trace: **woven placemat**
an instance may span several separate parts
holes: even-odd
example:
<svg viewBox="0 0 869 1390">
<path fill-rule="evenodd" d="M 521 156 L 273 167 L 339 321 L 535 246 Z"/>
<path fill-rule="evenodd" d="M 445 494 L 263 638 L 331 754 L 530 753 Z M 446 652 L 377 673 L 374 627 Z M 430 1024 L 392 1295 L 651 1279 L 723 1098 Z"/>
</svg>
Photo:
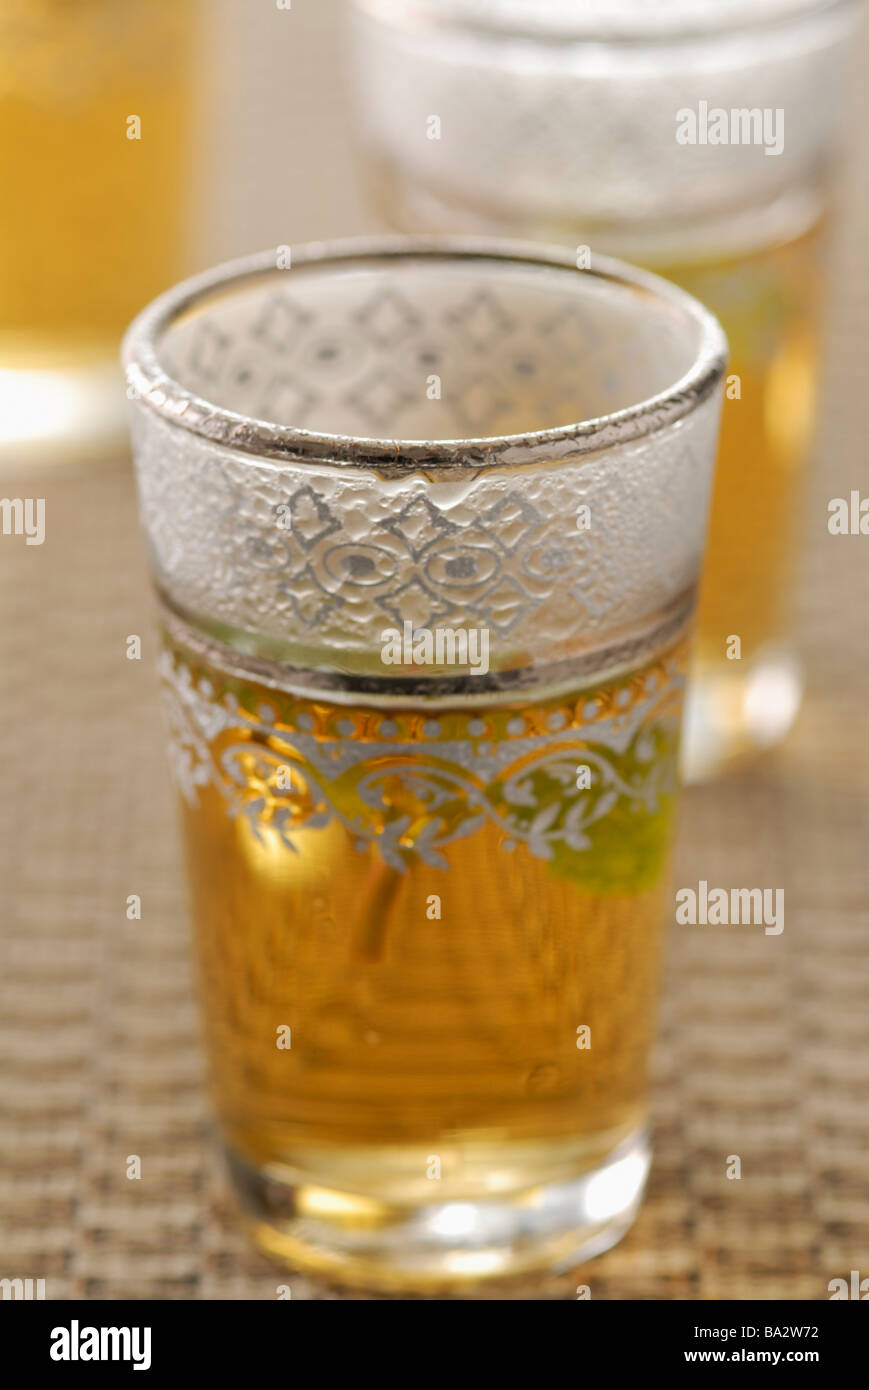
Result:
<svg viewBox="0 0 869 1390">
<path fill-rule="evenodd" d="M 2 1274 L 45 1278 L 51 1298 L 270 1298 L 282 1278 L 240 1233 L 212 1147 L 200 1068 L 173 800 L 164 767 L 154 671 L 152 613 L 129 473 L 124 469 L 46 480 L 48 536 L 42 549 L 4 546 L 2 600 L 3 897 L 0 1203 L 3 1209 Z M 678 882 L 784 885 L 787 929 L 778 937 L 738 929 L 676 928 L 672 935 L 655 1090 L 656 1157 L 648 1199 L 629 1238 L 582 1273 L 595 1298 L 824 1298 L 830 1278 L 869 1268 L 869 1186 L 865 1160 L 869 1123 L 869 940 L 865 754 L 869 743 L 866 656 L 855 645 L 852 623 L 869 598 L 860 543 L 817 534 L 817 573 L 804 620 L 813 662 L 808 707 L 787 749 L 737 777 L 688 794 L 684 805 Z M 571 1275 L 516 1295 L 570 1297 L 578 1279 Z M 126 660 L 126 637 L 143 636 L 143 660 Z M 141 894 L 142 921 L 126 920 L 126 898 Z M 128 1154 L 142 1156 L 142 1181 L 126 1179 Z M 742 1160 L 742 1180 L 726 1179 L 726 1159 L 736 1153 Z M 319 1293 L 306 1280 L 293 1278 L 295 1298 Z"/>
<path fill-rule="evenodd" d="M 48 537 L 40 548 L 0 539 L 0 866 L 4 922 L 0 968 L 0 1276 L 45 1278 L 48 1299 L 271 1299 L 286 1276 L 252 1249 L 239 1228 L 209 1133 L 193 1002 L 183 881 L 156 694 L 152 608 L 128 462 L 104 469 L 29 469 L 0 479 L 3 495 L 46 497 Z M 601 1299 L 824 1299 L 830 1279 L 869 1272 L 869 1011 L 867 752 L 869 748 L 869 662 L 864 615 L 869 607 L 869 539 L 828 536 L 825 503 L 864 479 L 865 342 L 869 318 L 869 285 L 863 249 L 869 224 L 865 154 L 856 155 L 834 258 L 835 287 L 825 411 L 801 568 L 799 632 L 810 670 L 807 703 L 787 747 L 741 774 L 685 796 L 676 882 L 783 885 L 787 926 L 779 937 L 741 929 L 676 928 L 671 937 L 654 1095 L 655 1159 L 648 1196 L 634 1229 L 616 1249 L 567 1277 L 511 1287 L 510 1298 L 572 1298 L 580 1282 Z M 294 1299 L 336 1297 L 295 1274 L 290 1280 Z M 126 637 L 142 635 L 143 660 L 126 660 Z M 141 894 L 142 920 L 126 920 L 126 898 Z M 130 1153 L 142 1156 L 142 1180 L 125 1177 Z M 726 1178 L 728 1155 L 741 1156 L 742 1180 Z"/>
</svg>

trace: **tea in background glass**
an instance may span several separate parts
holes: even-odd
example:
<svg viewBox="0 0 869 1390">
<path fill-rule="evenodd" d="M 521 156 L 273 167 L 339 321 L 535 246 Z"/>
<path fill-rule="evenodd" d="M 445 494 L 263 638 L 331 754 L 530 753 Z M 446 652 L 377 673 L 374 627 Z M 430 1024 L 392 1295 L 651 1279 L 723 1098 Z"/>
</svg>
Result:
<svg viewBox="0 0 869 1390">
<path fill-rule="evenodd" d="M 197 12 L 196 0 L 140 0 L 132 5 L 109 0 L 0 0 L 0 182 L 7 200 L 0 226 L 0 459 L 117 447 L 125 425 L 126 408 L 117 366 L 118 345 L 125 325 L 143 302 L 178 277 L 182 252 L 194 80 L 193 43 Z"/>
<path fill-rule="evenodd" d="M 726 328 L 731 354 L 697 642 L 686 719 L 686 771 L 692 780 L 709 774 L 781 739 L 791 725 L 801 698 L 802 678 L 789 633 L 790 600 L 799 548 L 799 508 L 815 417 L 824 238 L 848 49 L 858 10 L 849 0 L 663 0 L 653 5 L 634 0 L 353 0 L 350 17 L 360 136 L 367 154 L 371 188 L 388 223 L 405 231 L 504 231 L 572 245 L 580 259 L 602 252 L 625 256 L 677 281 L 709 306 Z"/>
</svg>

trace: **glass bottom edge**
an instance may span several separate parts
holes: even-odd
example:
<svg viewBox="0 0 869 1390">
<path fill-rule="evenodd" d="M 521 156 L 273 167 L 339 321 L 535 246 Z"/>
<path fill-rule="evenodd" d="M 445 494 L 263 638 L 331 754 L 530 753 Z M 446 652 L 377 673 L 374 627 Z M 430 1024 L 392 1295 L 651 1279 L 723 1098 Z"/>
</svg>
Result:
<svg viewBox="0 0 869 1390">
<path fill-rule="evenodd" d="M 117 348 L 113 346 L 104 358 L 56 362 L 49 360 L 43 366 L 15 365 L 0 351 L 0 467 L 19 466 L 37 462 L 55 462 L 65 464 L 124 455 L 128 449 L 127 402 L 122 373 L 116 361 Z"/>
<path fill-rule="evenodd" d="M 787 736 L 799 712 L 804 687 L 803 668 L 793 652 L 785 646 L 768 647 L 743 662 L 704 661 L 701 657 L 693 662 L 686 691 L 682 739 L 681 767 L 683 782 L 693 786 L 740 767 L 780 743 Z"/>
<path fill-rule="evenodd" d="M 603 1162 L 573 1178 L 527 1188 L 505 1196 L 410 1205 L 379 1202 L 374 1220 L 369 1197 L 324 1189 L 273 1166 L 262 1170 L 225 1145 L 224 1154 L 248 1232 L 259 1249 L 283 1265 L 327 1283 L 371 1293 L 459 1296 L 513 1278 L 564 1273 L 610 1248 L 624 1236 L 636 1217 L 649 1171 L 651 1156 L 647 1130 L 639 1128 L 620 1143 Z"/>
</svg>

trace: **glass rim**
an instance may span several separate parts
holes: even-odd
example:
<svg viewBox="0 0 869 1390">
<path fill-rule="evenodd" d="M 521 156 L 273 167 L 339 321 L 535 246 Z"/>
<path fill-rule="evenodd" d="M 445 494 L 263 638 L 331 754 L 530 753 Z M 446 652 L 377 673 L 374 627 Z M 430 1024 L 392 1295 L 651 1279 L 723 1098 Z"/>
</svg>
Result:
<svg viewBox="0 0 869 1390">
<path fill-rule="evenodd" d="M 594 7 L 564 15 L 543 10 L 523 18 L 517 5 L 500 14 L 454 0 L 445 7 L 434 0 L 352 0 L 353 7 L 359 12 L 387 22 L 399 20 L 433 32 L 459 27 L 465 33 L 495 38 L 519 38 L 531 42 L 550 43 L 563 41 L 600 42 L 609 44 L 662 43 L 712 39 L 724 35 L 740 35 L 780 29 L 858 8 L 858 0 L 779 0 L 775 3 L 749 5 L 746 0 L 732 0 L 707 16 L 697 10 L 667 14 L 657 10 L 657 19 L 650 24 L 647 12 L 613 11 Z"/>
<path fill-rule="evenodd" d="M 290 271 L 276 266 L 276 248 L 226 262 L 178 283 L 149 303 L 129 325 L 120 351 L 130 397 L 173 425 L 220 446 L 262 459 L 406 471 L 429 467 L 458 470 L 515 467 L 569 455 L 600 453 L 664 430 L 690 414 L 718 388 L 727 363 L 727 341 L 718 320 L 700 302 L 665 279 L 615 259 L 594 254 L 590 269 L 577 268 L 574 256 L 564 248 L 501 238 L 457 236 L 378 236 L 293 245 Z M 191 391 L 162 368 L 158 347 L 165 332 L 181 317 L 220 292 L 230 293 L 270 274 L 284 278 L 298 268 L 321 269 L 374 266 L 413 260 L 469 262 L 486 261 L 517 267 L 539 267 L 594 278 L 658 300 L 677 311 L 699 331 L 699 341 L 689 369 L 662 391 L 618 410 L 564 425 L 518 434 L 432 440 L 351 436 L 284 425 L 232 411 Z"/>
</svg>

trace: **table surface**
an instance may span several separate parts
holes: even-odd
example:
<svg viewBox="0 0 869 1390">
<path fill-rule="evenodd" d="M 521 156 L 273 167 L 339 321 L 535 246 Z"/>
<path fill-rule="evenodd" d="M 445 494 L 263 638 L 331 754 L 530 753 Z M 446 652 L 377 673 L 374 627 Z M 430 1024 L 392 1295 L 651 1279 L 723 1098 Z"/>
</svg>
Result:
<svg viewBox="0 0 869 1390">
<path fill-rule="evenodd" d="M 39 548 L 8 537 L 0 542 L 0 876 L 3 904 L 0 1034 L 7 1059 L 0 1073 L 0 1195 L 2 1275 L 46 1278 L 48 1298 L 274 1298 L 283 1273 L 251 1248 L 237 1223 L 212 1143 L 202 1081 L 174 805 L 165 767 L 155 679 L 153 613 L 128 459 L 109 465 L 14 465 L 0 480 L 3 495 L 46 497 L 47 539 Z M 655 1160 L 647 1200 L 629 1237 L 580 1273 L 514 1288 L 509 1297 L 572 1298 L 576 1282 L 589 1283 L 594 1299 L 822 1299 L 833 1277 L 869 1274 L 869 979 L 867 789 L 869 778 L 869 538 L 829 536 L 826 501 L 856 488 L 867 494 L 864 432 L 869 285 L 864 250 L 869 219 L 869 147 L 850 160 L 834 254 L 823 419 L 807 510 L 796 632 L 808 666 L 808 694 L 796 729 L 784 748 L 737 775 L 684 795 L 676 882 L 785 887 L 786 925 L 780 937 L 723 929 L 675 928 L 671 936 L 654 1093 Z M 331 173 L 326 175 L 300 136 L 297 165 L 307 169 L 306 206 L 293 239 L 341 231 L 332 177 L 351 165 L 346 127 L 330 113 Z M 297 107 L 325 111 L 330 97 L 307 71 L 305 42 L 323 64 L 331 49 L 322 6 L 319 20 L 299 20 Z M 293 1298 L 336 1297 L 299 1276 L 292 1276 Z M 142 921 L 127 922 L 124 904 L 131 893 L 142 895 Z M 366 222 L 350 189 L 346 224 L 353 231 Z M 228 240 L 250 236 L 250 226 L 227 215 Z M 126 660 L 126 637 L 143 637 L 143 660 Z M 742 1180 L 726 1180 L 726 1159 L 736 1153 L 742 1160 Z M 128 1154 L 142 1157 L 142 1181 L 125 1177 Z M 865 96 L 853 128 L 865 129 Z M 326 226 L 309 210 L 327 208 Z"/>
</svg>

